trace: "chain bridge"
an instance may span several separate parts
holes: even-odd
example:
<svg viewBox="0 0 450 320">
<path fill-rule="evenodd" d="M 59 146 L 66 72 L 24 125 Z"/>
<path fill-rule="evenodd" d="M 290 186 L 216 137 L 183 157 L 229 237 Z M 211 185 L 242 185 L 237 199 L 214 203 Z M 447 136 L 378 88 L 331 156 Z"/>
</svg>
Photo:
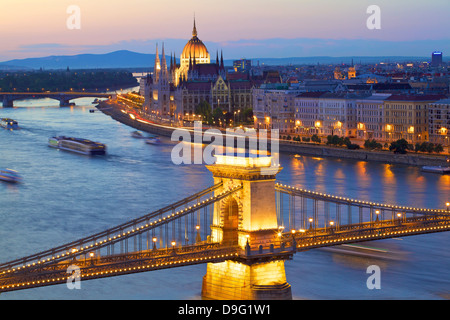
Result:
<svg viewBox="0 0 450 320">
<path fill-rule="evenodd" d="M 104 231 L 28 256 L 0 264 L 0 292 L 5 292 L 67 283 L 76 277 L 82 281 L 198 264 L 207 264 L 207 271 L 203 278 L 202 297 L 206 299 L 292 299 L 291 290 L 285 275 L 284 263 L 298 253 L 312 249 L 374 240 L 425 234 L 450 230 L 450 214 L 448 209 L 426 209 L 371 202 L 316 192 L 278 183 L 275 176 L 283 168 L 271 165 L 271 157 L 251 158 L 241 158 L 233 156 L 217 156 L 216 164 L 207 166 L 214 176 L 214 185 L 165 207 Z"/>
</svg>

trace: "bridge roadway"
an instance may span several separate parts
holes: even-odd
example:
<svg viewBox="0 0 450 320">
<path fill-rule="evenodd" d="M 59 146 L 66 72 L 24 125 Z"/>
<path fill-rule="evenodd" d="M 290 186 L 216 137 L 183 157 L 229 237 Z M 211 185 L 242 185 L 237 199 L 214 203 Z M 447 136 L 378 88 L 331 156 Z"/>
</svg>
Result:
<svg viewBox="0 0 450 320">
<path fill-rule="evenodd" d="M 49 98 L 60 101 L 60 106 L 65 106 L 69 105 L 70 100 L 80 98 L 86 97 L 105 98 L 110 98 L 115 95 L 110 93 L 90 92 L 84 92 L 86 91 L 78 92 L 73 91 L 63 92 L 50 92 L 47 91 L 43 92 L 0 92 L 0 101 L 2 101 L 4 107 L 13 107 L 13 101 L 17 100 L 30 99 L 36 99 Z"/>
<path fill-rule="evenodd" d="M 317 248 L 321 248 L 353 243 L 440 232 L 450 231 L 450 213 L 446 210 L 433 210 L 368 203 L 366 205 L 412 210 L 411 217 L 404 214 L 387 219 L 376 219 L 369 221 L 343 225 L 336 225 L 319 228 L 311 224 L 308 229 L 294 229 L 287 232 L 279 232 L 275 231 L 271 241 L 248 243 L 245 248 L 223 243 L 211 243 L 209 239 L 190 245 L 179 245 L 167 246 L 163 249 L 150 248 L 117 254 L 111 253 L 108 249 L 108 254 L 104 255 L 97 254 L 95 249 L 107 245 L 108 241 L 116 242 L 122 234 L 122 240 L 136 233 L 165 225 L 191 213 L 224 199 L 240 189 L 240 186 L 234 186 L 226 191 L 199 203 L 194 207 L 189 207 L 163 218 L 158 214 L 151 214 L 141 221 L 148 221 L 149 216 L 157 219 L 145 226 L 137 227 L 135 221 L 130 224 L 132 231 L 120 233 L 114 237 L 108 232 L 109 238 L 89 237 L 39 254 L 0 265 L 0 292 L 4 292 L 66 283 L 73 278 L 73 273 L 67 273 L 69 266 L 78 266 L 80 280 L 88 280 L 197 264 L 222 262 L 228 260 L 239 261 L 247 264 L 262 263 L 270 261 L 291 259 L 295 253 Z M 312 192 L 278 184 L 277 188 L 286 191 L 303 193 L 313 196 Z M 204 195 L 221 186 L 219 184 L 198 193 Z M 319 198 L 326 198 L 330 202 L 335 196 L 318 194 Z M 43 260 L 48 254 L 56 252 L 66 252 Z M 357 206 L 362 205 L 359 201 L 345 198 L 346 202 L 356 202 Z M 85 239 L 96 242 L 86 246 L 84 250 Z M 75 244 L 81 245 L 78 249 L 68 250 Z M 110 230 L 123 231 L 121 227 Z"/>
<path fill-rule="evenodd" d="M 79 268 L 79 279 L 83 281 L 142 272 L 207 263 L 216 263 L 228 260 L 240 261 L 249 264 L 292 258 L 295 253 L 308 250 L 345 244 L 446 231 L 450 231 L 450 217 L 445 217 L 425 217 L 407 218 L 400 222 L 389 220 L 380 221 L 373 224 L 358 224 L 342 226 L 337 230 L 330 228 L 322 228 L 298 231 L 295 234 L 291 232 L 285 232 L 279 235 L 279 240 L 271 244 L 260 244 L 256 243 L 244 250 L 236 246 L 228 246 L 218 243 L 208 243 L 154 250 L 146 250 L 102 257 L 86 257 L 79 259 L 70 259 L 42 266 L 36 265 L 30 268 L 8 272 L 0 277 L 0 292 L 5 292 L 66 283 L 75 277 L 67 272 L 69 266 L 75 266 Z"/>
</svg>

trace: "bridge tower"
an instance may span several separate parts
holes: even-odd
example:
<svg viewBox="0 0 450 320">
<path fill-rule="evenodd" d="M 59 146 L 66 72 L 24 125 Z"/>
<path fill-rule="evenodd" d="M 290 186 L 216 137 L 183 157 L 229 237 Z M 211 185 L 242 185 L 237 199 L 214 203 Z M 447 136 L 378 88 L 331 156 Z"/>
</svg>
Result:
<svg viewBox="0 0 450 320">
<path fill-rule="evenodd" d="M 286 279 L 284 264 L 284 259 L 278 259 L 273 257 L 265 259 L 261 256 L 257 259 L 251 258 L 252 254 L 250 247 L 268 247 L 276 241 L 278 226 L 275 199 L 275 179 L 281 167 L 271 165 L 272 157 L 267 156 L 259 158 L 231 156 L 216 156 L 217 160 L 215 164 L 206 166 L 213 174 L 215 184 L 222 182 L 222 187 L 214 192 L 220 193 L 237 184 L 244 186 L 241 190 L 215 204 L 211 229 L 211 241 L 220 242 L 224 245 L 238 245 L 241 250 L 243 258 L 237 261 L 230 260 L 219 263 L 208 263 L 206 274 L 203 279 L 202 294 L 203 299 L 238 300 L 292 299 L 291 288 Z"/>
</svg>

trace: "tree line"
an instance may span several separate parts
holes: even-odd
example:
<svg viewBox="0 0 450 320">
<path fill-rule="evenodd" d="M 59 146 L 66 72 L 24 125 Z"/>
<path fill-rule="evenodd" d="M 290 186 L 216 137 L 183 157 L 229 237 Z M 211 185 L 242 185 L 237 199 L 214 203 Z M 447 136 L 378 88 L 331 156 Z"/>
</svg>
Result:
<svg viewBox="0 0 450 320">
<path fill-rule="evenodd" d="M 41 70 L 37 71 L 23 72 L 0 72 L 0 90 L 3 92 L 33 92 L 50 91 L 54 92 L 61 91 L 101 91 L 109 89 L 127 88 L 138 85 L 138 81 L 129 71 L 108 69 L 97 70 L 76 70 L 72 71 L 67 68 L 67 70 L 45 71 Z"/>
</svg>

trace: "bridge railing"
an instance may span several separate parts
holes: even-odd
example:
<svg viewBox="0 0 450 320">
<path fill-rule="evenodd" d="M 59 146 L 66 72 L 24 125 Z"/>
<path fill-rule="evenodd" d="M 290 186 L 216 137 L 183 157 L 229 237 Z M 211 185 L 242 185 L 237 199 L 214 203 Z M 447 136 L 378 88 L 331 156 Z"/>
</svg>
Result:
<svg viewBox="0 0 450 320">
<path fill-rule="evenodd" d="M 119 254 L 145 250 L 154 247 L 164 247 L 169 248 L 175 245 L 186 245 L 201 241 L 203 233 L 203 239 L 207 238 L 208 232 L 207 226 L 212 222 L 212 209 L 215 202 L 220 200 L 239 190 L 243 186 L 237 185 L 226 190 L 219 194 L 210 195 L 223 184 L 217 184 L 193 195 L 149 214 L 101 232 L 67 244 L 29 256 L 4 263 L 0 265 L 0 276 L 28 268 L 41 268 L 46 265 L 73 259 L 80 256 L 90 255 L 99 256 L 111 256 Z"/>
<path fill-rule="evenodd" d="M 286 230 L 307 229 L 332 228 L 337 229 L 344 225 L 353 226 L 358 228 L 365 227 L 365 224 L 371 224 L 381 221 L 398 221 L 412 217 L 450 217 L 449 211 L 445 209 L 429 209 L 395 205 L 386 204 L 375 202 L 354 199 L 317 192 L 280 184 L 276 184 L 276 197 L 278 221 L 280 226 L 284 226 Z"/>
</svg>

